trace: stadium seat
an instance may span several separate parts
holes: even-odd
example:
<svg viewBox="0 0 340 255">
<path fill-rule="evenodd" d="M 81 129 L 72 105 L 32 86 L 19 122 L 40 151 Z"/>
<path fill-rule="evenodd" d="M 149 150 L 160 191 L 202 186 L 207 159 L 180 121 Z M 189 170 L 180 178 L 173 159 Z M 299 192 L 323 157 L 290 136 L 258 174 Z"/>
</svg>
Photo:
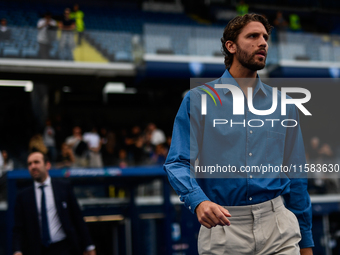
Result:
<svg viewBox="0 0 340 255">
<path fill-rule="evenodd" d="M 17 48 L 10 46 L 11 47 L 7 47 L 3 49 L 3 54 L 2 52 L 3 57 L 12 58 L 12 57 L 14 58 L 18 58 L 20 55 L 20 50 Z"/>
</svg>

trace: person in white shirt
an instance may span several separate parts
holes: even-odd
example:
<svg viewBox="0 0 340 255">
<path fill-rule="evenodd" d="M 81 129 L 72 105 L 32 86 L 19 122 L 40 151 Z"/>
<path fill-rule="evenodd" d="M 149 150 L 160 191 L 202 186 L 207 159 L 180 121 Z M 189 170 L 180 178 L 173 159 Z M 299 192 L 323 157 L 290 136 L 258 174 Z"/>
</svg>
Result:
<svg viewBox="0 0 340 255">
<path fill-rule="evenodd" d="M 9 41 L 11 38 L 11 31 L 7 26 L 7 20 L 4 18 L 2 18 L 0 24 L 0 41 Z"/>
<path fill-rule="evenodd" d="M 40 59 L 49 59 L 50 57 L 49 50 L 50 52 L 51 45 L 55 37 L 57 27 L 57 23 L 56 21 L 52 19 L 51 13 L 47 12 L 46 14 L 45 12 L 44 18 L 39 19 L 39 20 L 37 24 L 38 31 L 37 40 L 39 44 L 39 52 L 38 54 Z"/>
<path fill-rule="evenodd" d="M 6 173 L 6 172 L 11 171 L 14 169 L 14 163 L 12 159 L 10 159 L 6 150 L 2 150 L 0 154 L 1 155 L 0 166 L 0 177 Z"/>
<path fill-rule="evenodd" d="M 149 123 L 147 129 L 151 134 L 150 142 L 155 146 L 166 142 L 166 137 L 163 131 L 159 129 L 157 129 L 156 125 L 153 123 Z"/>
<path fill-rule="evenodd" d="M 48 154 L 50 158 L 53 165 L 56 162 L 57 154 L 55 139 L 55 131 L 50 120 L 47 120 L 43 135 L 43 137 L 44 143 L 48 150 Z"/>
<path fill-rule="evenodd" d="M 88 147 L 86 143 L 83 139 L 82 130 L 78 125 L 73 128 L 73 132 L 72 136 L 67 137 L 65 143 L 72 148 L 74 155 L 75 159 L 74 166 L 77 167 L 87 167 L 88 165 L 87 155 L 88 153 Z"/>
<path fill-rule="evenodd" d="M 100 151 L 101 147 L 101 139 L 98 133 L 97 134 L 97 130 L 94 126 L 91 130 L 91 132 L 88 132 L 84 133 L 83 138 L 84 141 L 88 144 L 89 152 L 89 166 L 92 167 L 103 167 L 103 165 L 101 153 Z"/>
</svg>

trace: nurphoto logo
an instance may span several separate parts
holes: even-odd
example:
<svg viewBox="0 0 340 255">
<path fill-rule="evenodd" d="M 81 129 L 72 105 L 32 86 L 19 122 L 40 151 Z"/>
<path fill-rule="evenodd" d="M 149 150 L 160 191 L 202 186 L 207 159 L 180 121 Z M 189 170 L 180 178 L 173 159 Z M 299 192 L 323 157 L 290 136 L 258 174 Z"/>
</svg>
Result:
<svg viewBox="0 0 340 255">
<path fill-rule="evenodd" d="M 295 104 L 298 109 L 305 115 L 309 116 L 313 115 L 302 105 L 307 102 L 311 99 L 311 95 L 310 91 L 304 88 L 290 87 L 284 87 L 281 91 L 281 115 L 284 116 L 286 115 L 286 108 L 287 104 Z M 233 115 L 244 115 L 244 96 L 242 90 L 238 87 L 234 85 L 228 84 L 215 84 L 215 88 L 224 88 L 229 89 L 232 94 L 233 98 Z M 264 110 L 259 110 L 254 108 L 253 104 L 253 100 L 251 96 L 247 98 L 248 105 L 249 109 L 253 114 L 263 116 L 272 114 L 277 108 L 278 101 L 277 98 L 277 88 L 273 87 L 272 101 L 272 105 L 270 109 Z M 201 115 L 207 115 L 207 98 L 206 94 L 201 94 Z M 305 98 L 287 98 L 287 93 L 300 93 L 305 95 Z M 214 88 L 206 84 L 203 84 L 206 86 L 216 95 L 220 102 L 222 107 L 222 102 L 218 94 Z M 212 94 L 207 89 L 201 88 L 200 89 L 206 92 L 214 101 L 215 105 L 217 105 L 216 101 Z M 253 88 L 249 87 L 248 90 L 248 95 L 253 95 Z"/>
</svg>

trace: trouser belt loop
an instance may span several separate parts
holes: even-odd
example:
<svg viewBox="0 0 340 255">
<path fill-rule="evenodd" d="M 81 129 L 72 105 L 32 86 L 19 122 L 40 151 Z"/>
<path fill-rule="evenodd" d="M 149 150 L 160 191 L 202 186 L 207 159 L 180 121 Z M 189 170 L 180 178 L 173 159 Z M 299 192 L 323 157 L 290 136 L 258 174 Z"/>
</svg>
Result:
<svg viewBox="0 0 340 255">
<path fill-rule="evenodd" d="M 275 212 L 275 205 L 273 200 L 271 200 L 271 203 L 273 212 Z"/>
</svg>

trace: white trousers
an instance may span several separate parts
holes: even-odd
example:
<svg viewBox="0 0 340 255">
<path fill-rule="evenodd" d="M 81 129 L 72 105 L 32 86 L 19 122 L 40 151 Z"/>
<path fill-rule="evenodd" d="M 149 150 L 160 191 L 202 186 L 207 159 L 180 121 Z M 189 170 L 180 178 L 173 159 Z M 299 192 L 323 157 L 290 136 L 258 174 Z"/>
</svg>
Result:
<svg viewBox="0 0 340 255">
<path fill-rule="evenodd" d="M 263 203 L 247 206 L 229 206 L 223 207 L 230 211 L 231 217 L 227 218 L 231 221 L 231 226 L 217 226 L 209 229 L 201 225 L 198 240 L 198 250 L 200 255 L 210 254 L 219 255 L 271 255 L 300 255 L 300 249 L 298 244 L 301 239 L 300 228 L 296 216 L 284 206 L 281 196 Z"/>
</svg>

